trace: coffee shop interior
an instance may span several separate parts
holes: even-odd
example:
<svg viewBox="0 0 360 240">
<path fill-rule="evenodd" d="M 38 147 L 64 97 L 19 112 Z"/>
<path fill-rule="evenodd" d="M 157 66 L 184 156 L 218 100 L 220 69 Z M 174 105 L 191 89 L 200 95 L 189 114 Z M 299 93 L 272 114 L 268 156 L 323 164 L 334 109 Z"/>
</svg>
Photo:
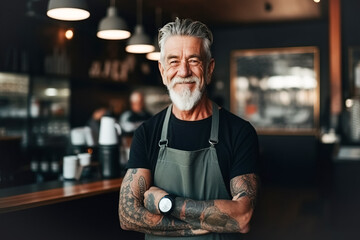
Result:
<svg viewBox="0 0 360 240">
<path fill-rule="evenodd" d="M 170 101 L 158 70 L 157 58 L 151 58 L 149 53 L 157 52 L 157 29 L 176 17 L 200 20 L 208 25 L 214 36 L 212 52 L 216 65 L 207 93 L 216 103 L 252 123 L 258 133 L 260 149 L 259 170 L 261 184 L 257 206 L 253 216 L 251 231 L 244 235 L 244 239 L 359 239 L 358 218 L 360 211 L 360 158 L 360 15 L 360 2 L 356 0 L 154 0 L 85 0 L 81 1 L 17 0 L 0 1 L 0 239 L 144 239 L 142 234 L 121 230 L 117 213 L 120 186 L 131 142 L 116 129 L 120 115 L 130 107 L 130 93 L 138 90 L 144 95 L 145 107 L 153 115 L 167 106 Z M 99 132 L 95 136 L 88 122 L 99 109 L 106 109 L 116 138 L 118 161 L 107 166 L 102 162 Z M 90 15 L 84 19 L 56 19 L 47 15 L 47 10 L 63 2 L 84 4 Z M 65 179 L 65 161 L 71 161 L 71 156 L 78 156 L 81 164 L 77 166 L 75 179 Z M 132 51 L 128 46 L 138 43 L 137 34 L 145 35 L 151 52 Z M 110 18 L 119 22 L 114 25 L 125 35 L 112 37 L 105 34 L 101 35 L 100 30 L 109 30 Z"/>
</svg>

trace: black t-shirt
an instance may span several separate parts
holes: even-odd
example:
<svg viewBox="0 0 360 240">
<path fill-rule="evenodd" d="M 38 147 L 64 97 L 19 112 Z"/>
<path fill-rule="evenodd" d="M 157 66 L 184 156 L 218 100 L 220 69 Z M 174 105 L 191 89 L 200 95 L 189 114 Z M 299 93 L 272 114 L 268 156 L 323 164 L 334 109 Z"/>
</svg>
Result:
<svg viewBox="0 0 360 240">
<path fill-rule="evenodd" d="M 219 111 L 219 142 L 215 145 L 218 159 L 223 178 L 229 192 L 230 180 L 234 177 L 244 174 L 257 172 L 257 163 L 259 152 L 257 135 L 255 129 L 246 121 L 224 109 L 222 107 Z M 155 170 L 159 149 L 158 144 L 161 136 L 161 132 L 166 112 L 166 108 L 141 125 L 135 132 L 131 147 L 129 160 L 127 164 L 127 168 L 143 168 L 150 169 L 153 175 Z M 212 117 L 197 121 L 185 121 L 178 119 L 172 114 L 169 121 L 168 136 L 168 146 L 177 149 L 191 151 L 209 147 L 209 142 L 211 127 Z"/>
</svg>

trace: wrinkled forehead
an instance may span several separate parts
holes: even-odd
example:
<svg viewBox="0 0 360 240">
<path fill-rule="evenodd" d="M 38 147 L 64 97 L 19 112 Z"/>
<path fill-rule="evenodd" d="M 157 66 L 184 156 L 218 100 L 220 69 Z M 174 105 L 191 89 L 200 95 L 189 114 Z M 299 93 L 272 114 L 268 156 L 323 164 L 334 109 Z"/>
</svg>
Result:
<svg viewBox="0 0 360 240">
<path fill-rule="evenodd" d="M 177 35 L 169 37 L 168 37 L 164 43 L 164 47 L 163 52 L 166 59 L 169 55 L 178 54 L 203 54 L 203 39 L 197 37 L 189 36 L 184 36 Z"/>
</svg>

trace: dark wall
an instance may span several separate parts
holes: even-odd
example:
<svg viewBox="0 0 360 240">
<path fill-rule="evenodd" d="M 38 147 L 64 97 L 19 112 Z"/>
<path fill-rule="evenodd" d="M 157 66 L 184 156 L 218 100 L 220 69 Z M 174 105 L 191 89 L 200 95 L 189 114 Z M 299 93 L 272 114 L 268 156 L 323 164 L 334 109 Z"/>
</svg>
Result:
<svg viewBox="0 0 360 240">
<path fill-rule="evenodd" d="M 329 78 L 328 51 L 328 22 L 323 20 L 318 21 L 294 22 L 285 23 L 221 28 L 214 29 L 214 45 L 213 52 L 216 62 L 216 68 L 213 81 L 222 81 L 224 88 L 220 90 L 216 90 L 216 97 L 221 96 L 224 100 L 224 106 L 230 108 L 230 55 L 233 50 L 247 49 L 270 48 L 311 46 L 319 47 L 320 55 L 320 117 L 322 125 L 326 125 L 328 121 Z M 260 153 L 260 173 L 264 182 L 281 182 L 307 184 L 315 181 L 316 170 L 318 151 L 318 139 L 314 136 L 301 136 L 291 135 L 287 136 L 263 135 L 259 135 Z"/>
<path fill-rule="evenodd" d="M 359 48 L 360 46 L 360 32 L 358 29 L 360 22 L 360 5 L 359 1 L 355 0 L 342 0 L 341 3 L 342 11 L 341 16 L 342 22 L 341 26 L 342 30 L 342 59 L 343 79 L 342 83 L 344 88 L 344 98 L 350 97 L 352 93 L 350 91 L 349 56 L 349 50 L 354 47 Z"/>
<path fill-rule="evenodd" d="M 321 112 L 321 116 L 325 122 L 328 114 L 326 112 L 326 101 L 329 97 L 328 64 L 328 25 L 327 21 L 309 21 L 305 22 L 294 22 L 273 24 L 244 26 L 223 28 L 216 28 L 214 31 L 214 41 L 213 52 L 216 62 L 214 81 L 219 81 L 223 82 L 224 88 L 220 90 L 215 91 L 224 98 L 224 104 L 228 109 L 230 105 L 230 100 L 229 96 L 230 90 L 230 55 L 233 50 L 249 49 L 268 48 L 294 47 L 309 46 L 315 46 L 319 48 L 320 52 L 320 84 L 321 92 L 320 96 Z"/>
<path fill-rule="evenodd" d="M 265 24 L 214 28 L 214 41 L 213 52 L 216 62 L 212 95 L 217 98 L 221 98 L 225 107 L 230 108 L 230 53 L 234 50 L 247 49 L 310 46 L 319 47 L 320 54 L 320 126 L 328 129 L 330 122 L 330 104 L 331 98 L 330 93 L 329 70 L 329 27 L 327 18 L 322 20 L 312 21 Z M 280 181 L 307 182 L 315 180 L 314 176 L 319 173 L 316 168 L 319 162 L 324 163 L 320 158 L 319 139 L 313 136 L 282 136 L 260 135 L 261 161 L 261 171 L 265 179 L 271 181 Z M 343 100 L 351 96 L 349 66 L 349 48 L 360 46 L 360 33 L 357 29 L 360 22 L 360 3 L 356 0 L 342 0 L 341 6 L 342 62 L 342 88 Z M 337 131 L 341 134 L 348 123 L 342 120 Z M 224 86 L 221 90 L 214 87 L 219 80 Z M 346 142 L 346 136 L 341 136 Z"/>
<path fill-rule="evenodd" d="M 351 98 L 355 95 L 359 95 L 359 91 L 355 94 L 354 89 L 354 68 L 357 62 L 351 60 L 353 54 L 351 53 L 355 50 L 357 59 L 359 59 L 360 49 L 360 33 L 358 30 L 358 26 L 360 22 L 360 3 L 355 0 L 342 0 L 341 3 L 341 21 L 342 61 L 342 67 L 343 107 L 343 111 L 341 115 L 339 131 L 342 136 L 342 140 L 343 144 L 359 144 L 359 141 L 355 142 L 350 136 L 353 131 L 350 123 L 349 112 L 344 105 L 346 99 Z"/>
</svg>

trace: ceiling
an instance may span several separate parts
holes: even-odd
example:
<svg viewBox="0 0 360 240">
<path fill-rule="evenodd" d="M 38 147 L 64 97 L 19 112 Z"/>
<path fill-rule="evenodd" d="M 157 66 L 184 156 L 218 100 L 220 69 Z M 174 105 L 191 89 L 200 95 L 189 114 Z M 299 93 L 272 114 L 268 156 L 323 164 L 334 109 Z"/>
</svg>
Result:
<svg viewBox="0 0 360 240">
<path fill-rule="evenodd" d="M 261 22 L 288 21 L 315 19 L 321 18 L 326 10 L 323 5 L 326 0 L 318 4 L 313 2 L 313 0 L 154 0 L 152 1 L 144 1 L 144 8 L 150 9 L 158 6 L 162 8 L 165 13 L 181 17 L 189 17 L 194 19 L 203 21 L 210 24 L 241 24 Z"/>
<path fill-rule="evenodd" d="M 312 0 L 142 0 L 142 21 L 143 25 L 161 25 L 177 16 L 181 18 L 189 18 L 202 21 L 210 25 L 219 25 L 221 26 L 230 25 L 277 22 L 311 20 L 325 18 L 327 17 L 327 0 L 323 0 L 319 3 L 316 3 Z M 111 2 L 115 2 L 119 15 L 125 19 L 131 27 L 138 21 L 136 17 L 137 9 L 137 4 L 140 0 L 86 0 L 89 6 L 91 16 L 87 21 L 91 24 L 96 24 L 105 16 L 107 8 Z M 22 0 L 26 6 L 32 5 L 31 7 L 37 11 L 40 15 L 45 15 L 48 0 Z"/>
</svg>

